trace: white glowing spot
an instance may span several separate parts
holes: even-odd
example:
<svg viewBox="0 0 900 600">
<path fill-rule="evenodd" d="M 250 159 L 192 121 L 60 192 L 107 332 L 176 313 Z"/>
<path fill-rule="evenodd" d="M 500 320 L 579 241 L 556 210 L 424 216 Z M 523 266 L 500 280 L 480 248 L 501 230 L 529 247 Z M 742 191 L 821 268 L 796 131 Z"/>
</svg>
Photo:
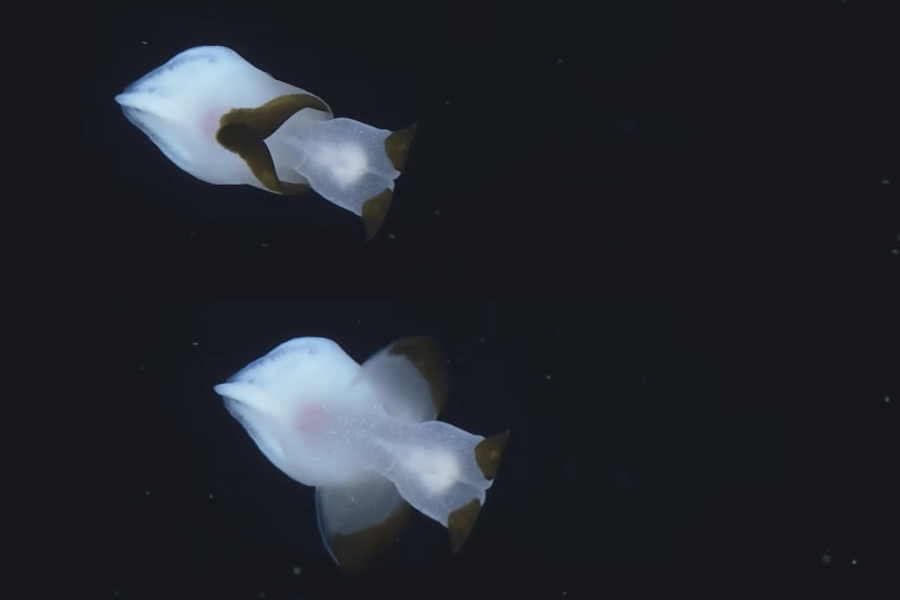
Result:
<svg viewBox="0 0 900 600">
<path fill-rule="evenodd" d="M 316 157 L 316 161 L 328 167 L 337 179 L 339 184 L 345 187 L 353 183 L 366 172 L 368 164 L 365 152 L 357 145 L 323 145 Z"/>
<path fill-rule="evenodd" d="M 421 474 L 421 482 L 430 494 L 437 494 L 442 492 L 459 479 L 460 471 L 456 460 L 450 453 L 436 452 L 418 448 L 409 451 L 406 460 L 407 464 Z"/>
</svg>

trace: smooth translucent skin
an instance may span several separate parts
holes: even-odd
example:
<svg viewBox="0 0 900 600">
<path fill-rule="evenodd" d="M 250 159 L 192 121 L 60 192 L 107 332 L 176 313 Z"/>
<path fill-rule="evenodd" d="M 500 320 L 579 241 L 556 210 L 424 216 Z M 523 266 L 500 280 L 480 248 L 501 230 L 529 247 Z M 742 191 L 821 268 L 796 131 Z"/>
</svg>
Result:
<svg viewBox="0 0 900 600">
<path fill-rule="evenodd" d="M 348 535 L 377 526 L 399 510 L 404 501 L 446 527 L 451 513 L 476 499 L 482 505 L 491 483 L 476 462 L 475 446 L 485 439 L 434 419 L 437 412 L 430 385 L 410 359 L 388 347 L 360 366 L 333 341 L 322 338 L 298 338 L 285 343 L 216 387 L 231 414 L 241 422 L 268 460 L 294 480 L 318 488 L 317 504 L 323 539 L 328 547 L 335 534 Z"/>
<path fill-rule="evenodd" d="M 218 143 L 216 136 L 223 115 L 237 108 L 258 108 L 279 96 L 295 94 L 313 95 L 300 88 L 277 80 L 253 66 L 231 49 L 215 46 L 204 46 L 186 50 L 132 84 L 116 97 L 126 117 L 149 137 L 174 164 L 197 178 L 212 184 L 248 184 L 269 191 L 254 175 L 244 160 Z M 278 178 L 287 183 L 307 184 L 328 200 L 358 215 L 362 215 L 362 204 L 384 190 L 392 190 L 399 174 L 386 155 L 384 141 L 392 132 L 347 119 L 334 119 L 330 111 L 304 108 L 286 120 L 266 141 Z"/>
</svg>

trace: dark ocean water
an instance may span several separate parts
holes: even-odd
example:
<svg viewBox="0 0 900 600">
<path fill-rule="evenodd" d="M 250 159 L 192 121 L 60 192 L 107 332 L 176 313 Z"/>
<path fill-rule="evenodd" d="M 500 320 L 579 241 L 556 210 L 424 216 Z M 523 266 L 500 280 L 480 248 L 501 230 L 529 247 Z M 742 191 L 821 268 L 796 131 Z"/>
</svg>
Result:
<svg viewBox="0 0 900 600">
<path fill-rule="evenodd" d="M 864 2 L 803 4 L 717 3 L 715 7 L 647 1 L 606 3 L 586 8 L 577 3 L 311 6 L 109 9 L 91 40 L 85 158 L 103 176 L 91 199 L 68 208 L 64 262 L 71 262 L 77 371 L 91 398 L 86 522 L 99 550 L 85 566 L 93 597 L 146 598 L 577 597 L 653 597 L 676 590 L 730 599 L 787 579 L 809 589 L 857 591 L 879 581 L 896 559 L 898 387 L 899 220 L 895 69 L 886 17 Z M 342 574 L 324 552 L 316 529 L 313 492 L 269 465 L 211 387 L 293 336 L 324 336 L 336 341 L 357 361 L 410 334 L 435 336 L 450 359 L 451 399 L 442 419 L 483 436 L 510 429 L 509 445 L 474 532 L 460 553 L 451 557 L 445 530 L 418 514 L 392 554 L 361 577 Z M 113 96 L 185 48 L 209 44 L 230 46 L 262 70 L 324 98 L 337 114 L 391 130 L 417 122 L 417 136 L 382 231 L 366 244 L 360 219 L 316 196 L 282 197 L 245 186 L 211 186 L 179 170 L 123 115 Z"/>
</svg>

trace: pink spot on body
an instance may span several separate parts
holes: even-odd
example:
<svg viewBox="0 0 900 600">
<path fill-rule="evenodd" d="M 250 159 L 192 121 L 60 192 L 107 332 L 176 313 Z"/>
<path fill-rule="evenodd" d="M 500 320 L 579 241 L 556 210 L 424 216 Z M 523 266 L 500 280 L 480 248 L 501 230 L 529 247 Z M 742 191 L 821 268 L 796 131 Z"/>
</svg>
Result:
<svg viewBox="0 0 900 600">
<path fill-rule="evenodd" d="M 220 109 L 210 111 L 205 114 L 201 124 L 203 135 L 213 138 L 214 139 L 220 125 L 220 120 L 225 111 Z"/>
<path fill-rule="evenodd" d="M 322 405 L 314 405 L 303 409 L 297 416 L 294 421 L 294 428 L 309 436 L 317 437 L 323 433 L 329 426 L 332 418 Z"/>
</svg>

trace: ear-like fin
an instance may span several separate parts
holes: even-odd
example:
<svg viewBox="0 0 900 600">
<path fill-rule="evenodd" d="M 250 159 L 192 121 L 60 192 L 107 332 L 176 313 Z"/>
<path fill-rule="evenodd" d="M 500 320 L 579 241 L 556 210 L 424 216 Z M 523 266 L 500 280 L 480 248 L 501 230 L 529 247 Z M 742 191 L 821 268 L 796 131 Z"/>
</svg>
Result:
<svg viewBox="0 0 900 600">
<path fill-rule="evenodd" d="M 478 442 L 474 450 L 476 462 L 487 480 L 493 480 L 496 475 L 500 459 L 508 441 L 509 435 L 509 429 Z M 447 525 L 450 537 L 452 553 L 456 553 L 461 547 L 471 532 L 477 519 L 481 506 L 478 500 L 473 500 L 449 514 Z"/>
<path fill-rule="evenodd" d="M 385 521 L 373 528 L 345 536 L 336 533 L 332 538 L 329 549 L 332 553 L 341 570 L 348 572 L 357 573 L 365 570 L 372 560 L 385 553 L 398 539 L 409 520 L 412 510 L 409 504 L 403 503 L 402 507 Z"/>
<path fill-rule="evenodd" d="M 439 344 L 433 338 L 421 336 L 401 339 L 391 344 L 389 350 L 391 354 L 404 356 L 412 363 L 429 384 L 436 414 L 440 413 L 446 404 L 448 393 L 448 379 L 446 369 L 446 358 Z"/>
<path fill-rule="evenodd" d="M 448 527 L 450 538 L 452 555 L 459 551 L 471 532 L 477 519 L 481 506 L 478 500 L 472 500 L 461 508 L 451 512 L 448 518 Z"/>
<path fill-rule="evenodd" d="M 398 171 L 403 171 L 410 148 L 417 129 L 417 125 L 413 124 L 400 130 L 397 130 L 387 137 L 384 143 L 386 153 L 394 168 Z"/>
<path fill-rule="evenodd" d="M 483 440 L 475 446 L 475 452 L 476 462 L 487 480 L 493 480 L 497 472 L 501 456 L 508 442 L 509 436 L 509 429 Z"/>
<path fill-rule="evenodd" d="M 312 108 L 327 112 L 331 112 L 326 105 L 316 97 L 306 94 L 290 94 L 279 96 L 257 108 L 235 108 L 220 117 L 220 126 L 216 136 L 218 143 L 230 151 L 239 155 L 247 164 L 254 176 L 269 190 L 288 195 L 295 195 L 305 193 L 310 189 L 310 185 L 285 182 L 278 179 L 270 151 L 263 140 L 270 136 L 292 116 L 304 108 Z"/>
<path fill-rule="evenodd" d="M 386 189 L 374 197 L 364 202 L 362 206 L 362 216 L 366 234 L 366 241 L 370 241 L 375 235 L 382 224 L 387 214 L 392 198 L 392 190 Z"/>
<path fill-rule="evenodd" d="M 223 115 L 220 120 L 220 126 L 238 122 L 242 122 L 248 125 L 263 139 L 268 138 L 290 118 L 296 113 L 305 108 L 313 108 L 325 112 L 330 112 L 328 106 L 318 98 L 308 94 L 287 94 L 275 98 L 256 108 L 236 108 Z"/>
<path fill-rule="evenodd" d="M 378 352 L 363 363 L 351 392 L 361 394 L 366 402 L 380 404 L 391 418 L 407 424 L 433 421 L 445 404 L 448 395 L 447 384 L 446 361 L 438 343 L 429 337 L 412 337 L 396 341 Z M 466 446 L 466 452 L 471 452 L 480 440 L 479 436 L 475 436 L 470 446 Z M 472 476 L 479 477 L 476 470 Z"/>
<path fill-rule="evenodd" d="M 342 570 L 352 572 L 361 571 L 373 560 L 385 552 L 397 541 L 411 514 L 411 506 L 403 500 L 393 483 L 379 475 L 373 473 L 370 478 L 343 486 L 316 489 L 316 506 L 319 529 L 324 543 Z"/>
</svg>

